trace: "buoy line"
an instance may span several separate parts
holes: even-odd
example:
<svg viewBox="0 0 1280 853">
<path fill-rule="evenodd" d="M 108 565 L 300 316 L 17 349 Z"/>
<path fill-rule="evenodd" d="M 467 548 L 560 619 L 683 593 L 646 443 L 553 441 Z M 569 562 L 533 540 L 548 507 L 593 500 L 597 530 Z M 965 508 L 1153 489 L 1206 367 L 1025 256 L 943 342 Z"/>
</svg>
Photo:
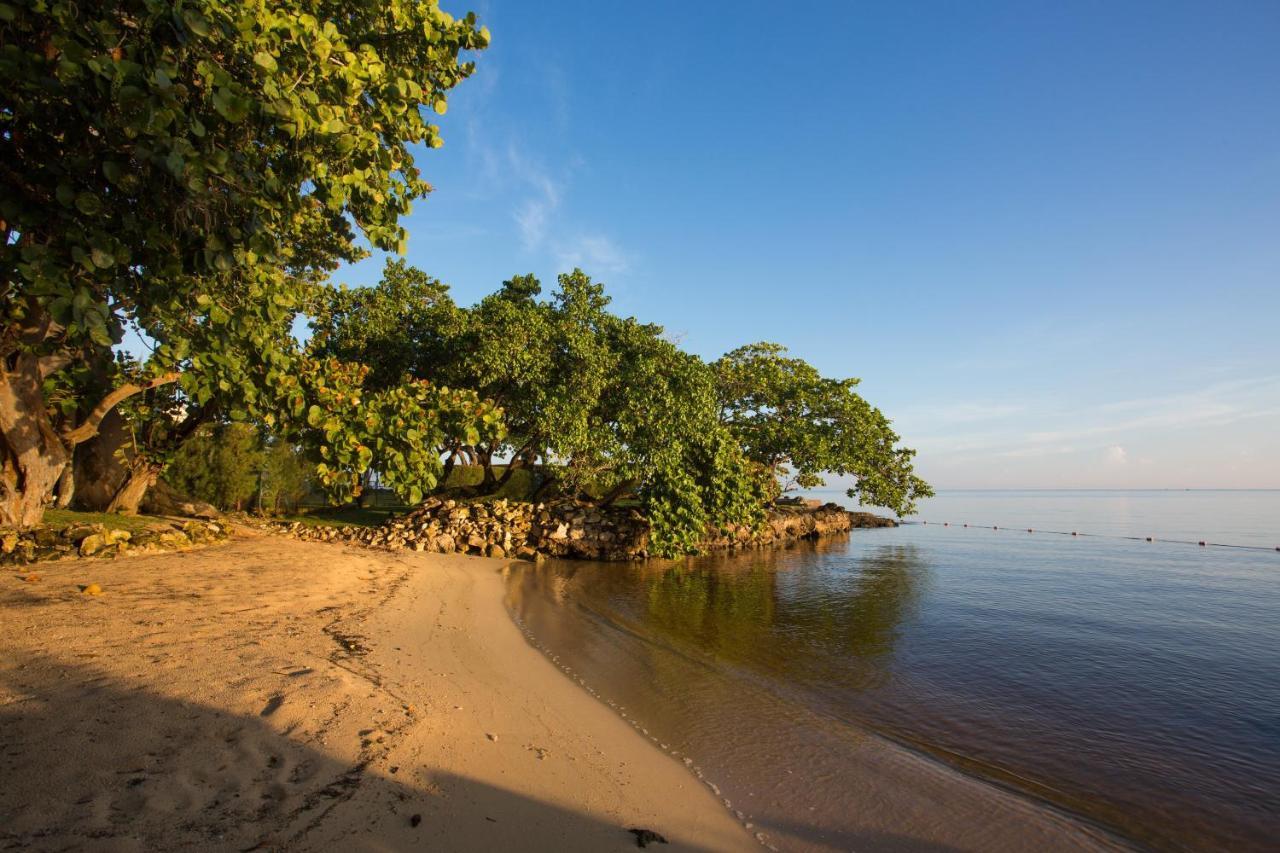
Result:
<svg viewBox="0 0 1280 853">
<path fill-rule="evenodd" d="M 1023 528 L 1001 527 L 997 525 L 983 525 L 964 523 L 941 522 L 925 520 L 900 520 L 899 524 L 915 524 L 925 526 L 932 524 L 938 526 L 1011 531 L 1075 537 L 1101 538 L 1117 540 L 1155 542 L 1208 547 L 1280 552 L 1280 546 L 1249 545 L 1213 542 L 1204 540 L 1164 539 L 1153 536 L 1128 536 L 1116 534 L 1102 534 L 1073 531 L 1050 530 L 1035 528 Z"/>
</svg>

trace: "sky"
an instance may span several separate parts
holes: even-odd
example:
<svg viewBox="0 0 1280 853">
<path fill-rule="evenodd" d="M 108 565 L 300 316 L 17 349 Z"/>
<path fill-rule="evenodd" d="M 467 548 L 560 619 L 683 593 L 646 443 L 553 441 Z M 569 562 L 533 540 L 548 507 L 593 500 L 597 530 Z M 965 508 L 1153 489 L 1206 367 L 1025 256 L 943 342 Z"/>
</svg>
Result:
<svg viewBox="0 0 1280 853">
<path fill-rule="evenodd" d="M 577 265 L 605 284 L 618 312 L 662 325 L 683 347 L 710 359 L 747 342 L 775 340 L 831 376 L 862 378 L 862 394 L 886 413 L 917 456 L 917 470 L 937 488 L 1278 488 L 1280 478 L 1280 2 L 1258 2 L 786 2 L 611 3 L 441 0 L 454 15 L 475 10 L 494 38 L 439 120 L 447 144 L 417 160 L 435 191 L 410 214 L 408 260 L 450 285 L 458 302 L 470 305 L 514 274 L 532 272 L 548 284 Z M 383 260 L 376 257 L 340 271 L 335 279 L 357 286 L 377 281 Z"/>
</svg>

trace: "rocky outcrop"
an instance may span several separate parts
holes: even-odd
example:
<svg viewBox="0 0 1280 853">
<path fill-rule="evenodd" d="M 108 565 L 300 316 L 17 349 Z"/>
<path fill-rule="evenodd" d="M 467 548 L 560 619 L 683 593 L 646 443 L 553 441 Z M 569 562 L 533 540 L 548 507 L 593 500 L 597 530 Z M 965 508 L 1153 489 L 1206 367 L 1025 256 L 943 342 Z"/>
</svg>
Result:
<svg viewBox="0 0 1280 853">
<path fill-rule="evenodd" d="M 505 501 L 463 503 L 452 500 L 430 499 L 422 506 L 377 528 L 341 527 L 280 522 L 271 525 L 275 530 L 304 540 L 341 541 L 391 549 L 534 559 L 545 556 L 608 561 L 640 560 L 649 557 L 649 524 L 637 509 L 618 507 L 603 508 L 576 501 L 533 504 Z M 760 529 L 740 526 L 713 532 L 700 546 L 703 551 L 761 548 L 844 532 L 856 527 L 897 526 L 895 521 L 869 514 L 848 512 L 834 503 L 815 508 L 791 507 L 773 509 Z"/>
<path fill-rule="evenodd" d="M 128 554 L 143 554 L 184 549 L 220 541 L 227 537 L 227 529 L 218 523 L 192 520 L 184 522 L 156 523 L 137 531 L 112 528 L 102 524 L 74 524 L 61 528 L 42 526 L 24 529 L 0 529 L 0 565 L 21 565 L 49 560 L 76 557 L 113 557 Z"/>
</svg>

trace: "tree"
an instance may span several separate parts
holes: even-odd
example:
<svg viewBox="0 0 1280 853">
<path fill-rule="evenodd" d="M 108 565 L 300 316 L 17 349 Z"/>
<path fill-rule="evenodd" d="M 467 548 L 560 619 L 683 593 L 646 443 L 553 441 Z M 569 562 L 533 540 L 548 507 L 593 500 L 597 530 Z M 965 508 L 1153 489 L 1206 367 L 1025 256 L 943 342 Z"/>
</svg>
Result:
<svg viewBox="0 0 1280 853">
<path fill-rule="evenodd" d="M 293 511 L 309 492 L 312 482 L 313 467 L 305 457 L 300 448 L 277 436 L 267 437 L 263 450 L 262 472 L 259 488 L 260 505 L 263 510 L 273 512 L 284 510 Z"/>
<path fill-rule="evenodd" d="M 448 91 L 474 71 L 462 54 L 486 46 L 489 37 L 472 15 L 456 20 L 430 0 L 359 0 L 332 6 L 288 2 L 124 0 L 98 5 L 10 0 L 0 10 L 0 237 L 0 524 L 37 523 L 74 446 L 93 436 L 107 413 L 127 398 L 175 381 L 199 406 L 242 384 L 245 417 L 262 414 L 295 392 L 296 348 L 278 334 L 310 297 L 309 283 L 338 262 L 360 257 L 357 234 L 381 250 L 403 248 L 402 215 L 431 189 L 418 172 L 410 145 L 440 146 L 439 129 L 424 118 L 422 104 L 444 113 Z M 47 385 L 67 365 L 106 358 L 129 327 L 158 345 L 144 376 L 110 388 L 75 426 L 59 426 L 51 416 Z"/>
<path fill-rule="evenodd" d="M 316 302 L 310 322 L 312 337 L 308 346 L 314 355 L 369 366 L 366 388 L 388 388 L 408 378 L 431 379 L 448 385 L 454 377 L 447 375 L 447 366 L 458 358 L 457 345 L 466 314 L 451 299 L 448 286 L 399 259 L 387 259 L 379 284 L 371 287 L 351 288 L 327 288 Z"/>
<path fill-rule="evenodd" d="M 933 494 L 928 484 L 914 474 L 912 460 L 916 451 L 898 446 L 899 438 L 884 415 L 855 392 L 858 379 L 827 379 L 803 360 L 786 356 L 786 348 L 773 343 L 758 343 L 735 349 L 714 363 L 721 422 L 732 432 L 748 457 L 786 481 L 786 485 L 812 488 L 823 484 L 823 474 L 852 475 L 858 480 L 848 494 L 863 503 L 886 507 L 904 515 L 913 512 L 916 500 Z"/>
<path fill-rule="evenodd" d="M 226 510 L 238 510 L 244 508 L 258 490 L 261 471 L 265 461 L 262 446 L 257 432 L 251 425 L 225 422 L 204 425 L 177 451 L 166 474 L 166 480 L 180 491 Z"/>
</svg>

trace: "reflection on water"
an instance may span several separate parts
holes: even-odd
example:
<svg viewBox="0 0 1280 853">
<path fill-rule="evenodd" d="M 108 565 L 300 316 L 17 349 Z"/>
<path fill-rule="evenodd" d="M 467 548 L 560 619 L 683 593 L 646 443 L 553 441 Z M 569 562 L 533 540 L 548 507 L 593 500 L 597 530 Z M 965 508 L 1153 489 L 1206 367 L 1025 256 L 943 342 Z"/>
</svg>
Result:
<svg viewBox="0 0 1280 853">
<path fill-rule="evenodd" d="M 733 804 L 786 849 L 822 850 L 899 844 L 864 831 L 872 814 L 885 832 L 920 817 L 907 806 L 917 782 L 867 738 L 874 731 L 980 776 L 1052 801 L 1153 847 L 1165 849 L 1265 849 L 1280 832 L 1280 657 L 1280 557 L 1253 552 L 1212 553 L 1175 546 L 999 537 L 988 531 L 912 527 L 871 532 L 781 550 L 630 566 L 557 561 L 514 568 L 508 578 L 508 607 L 538 641 L 622 712 L 716 783 Z M 972 849 L 1017 849 L 1016 835 L 954 833 L 930 824 L 918 834 Z M 971 802 L 954 822 L 998 821 L 999 809 Z M 963 797 L 939 789 L 937 808 L 960 807 Z"/>
<path fill-rule="evenodd" d="M 847 571 L 807 572 L 813 555 L 844 548 L 843 542 L 828 542 L 804 548 L 802 559 L 794 551 L 768 552 L 747 557 L 703 559 L 677 566 L 644 571 L 644 625 L 677 646 L 690 646 L 712 653 L 718 659 L 789 679 L 859 687 L 873 687 L 887 678 L 899 626 L 926 574 L 911 547 L 884 547 L 861 559 Z"/>
</svg>

